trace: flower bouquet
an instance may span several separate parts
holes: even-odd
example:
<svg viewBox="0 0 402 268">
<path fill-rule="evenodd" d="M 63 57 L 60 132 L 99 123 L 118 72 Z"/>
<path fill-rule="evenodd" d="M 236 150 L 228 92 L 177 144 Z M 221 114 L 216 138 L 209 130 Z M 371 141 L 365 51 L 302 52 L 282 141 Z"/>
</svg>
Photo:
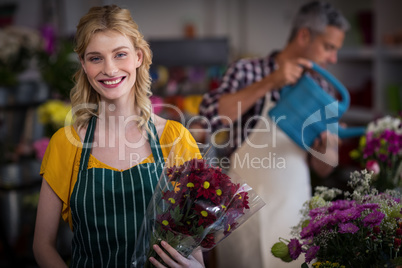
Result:
<svg viewBox="0 0 402 268">
<path fill-rule="evenodd" d="M 367 129 L 366 134 L 360 138 L 360 142 L 359 147 L 350 153 L 352 159 L 359 160 L 363 168 L 373 171 L 373 184 L 379 191 L 383 191 L 387 189 L 394 189 L 402 186 L 401 178 L 402 168 L 402 122 L 400 116 L 396 117 L 386 116 L 369 123 Z"/>
<path fill-rule="evenodd" d="M 354 192 L 343 191 L 336 189 L 329 189 L 325 187 L 317 187 L 314 197 L 305 203 L 302 212 L 303 216 L 299 224 L 291 231 L 295 238 L 288 241 L 282 239 L 272 247 L 272 253 L 277 257 L 289 262 L 298 258 L 301 253 L 305 254 L 305 262 L 301 267 L 307 267 L 307 263 L 314 261 L 313 268 L 334 267 L 395 267 L 402 264 L 402 260 L 400 252 L 402 240 L 402 213 L 401 193 L 391 190 L 381 193 L 370 185 L 373 172 L 364 171 L 351 173 L 351 179 L 348 184 Z"/>
<path fill-rule="evenodd" d="M 197 157 L 180 164 L 172 164 L 167 163 L 148 207 L 132 259 L 132 267 L 153 267 L 148 258 L 152 256 L 162 263 L 163 262 L 153 249 L 151 245 L 158 244 L 163 240 L 167 242 L 181 254 L 187 258 L 197 247 L 207 250 L 211 249 L 236 229 L 254 213 L 265 205 L 261 198 L 246 184 L 229 177 L 219 168 L 210 164 L 210 160 L 204 154 L 203 158 Z"/>
</svg>

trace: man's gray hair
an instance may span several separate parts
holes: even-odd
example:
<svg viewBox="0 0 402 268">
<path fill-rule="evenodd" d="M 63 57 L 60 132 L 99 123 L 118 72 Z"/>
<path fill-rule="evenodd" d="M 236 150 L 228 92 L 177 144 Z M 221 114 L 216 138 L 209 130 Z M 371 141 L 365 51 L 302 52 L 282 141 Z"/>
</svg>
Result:
<svg viewBox="0 0 402 268">
<path fill-rule="evenodd" d="M 313 35 L 323 33 L 327 26 L 332 26 L 336 27 L 345 32 L 350 28 L 349 23 L 339 10 L 335 9 L 331 4 L 325 2 L 319 1 L 313 1 L 302 6 L 294 18 L 292 24 L 292 28 L 291 33 L 289 38 L 289 42 L 293 40 L 297 33 L 300 28 L 308 28 Z"/>
</svg>

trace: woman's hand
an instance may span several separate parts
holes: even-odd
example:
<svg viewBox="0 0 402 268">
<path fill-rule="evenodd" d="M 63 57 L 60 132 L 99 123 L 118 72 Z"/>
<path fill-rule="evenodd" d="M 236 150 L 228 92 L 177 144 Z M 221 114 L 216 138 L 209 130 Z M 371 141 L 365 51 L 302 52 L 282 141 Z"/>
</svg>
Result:
<svg viewBox="0 0 402 268">
<path fill-rule="evenodd" d="M 163 251 L 161 247 L 157 245 L 153 245 L 153 248 L 158 255 L 160 256 L 167 266 L 163 265 L 151 256 L 150 261 L 156 268 L 163 268 L 167 267 L 176 268 L 183 267 L 190 268 L 203 268 L 205 267 L 203 263 L 202 257 L 202 253 L 200 249 L 196 250 L 187 258 L 184 257 L 177 251 L 166 242 L 162 240 L 161 244 L 164 249 L 169 253 L 171 257 L 170 257 Z"/>
</svg>

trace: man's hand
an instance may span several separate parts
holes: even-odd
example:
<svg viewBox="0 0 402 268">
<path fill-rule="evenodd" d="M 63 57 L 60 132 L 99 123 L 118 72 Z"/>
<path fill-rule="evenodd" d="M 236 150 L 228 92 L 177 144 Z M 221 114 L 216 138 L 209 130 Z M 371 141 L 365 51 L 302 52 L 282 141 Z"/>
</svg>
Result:
<svg viewBox="0 0 402 268">
<path fill-rule="evenodd" d="M 302 58 L 297 58 L 299 59 L 279 61 L 278 63 L 278 67 L 269 77 L 273 80 L 271 80 L 275 88 L 279 89 L 287 85 L 291 84 L 295 84 L 300 78 L 305 68 L 311 69 L 313 64 L 309 60 Z"/>
<path fill-rule="evenodd" d="M 313 151 L 319 152 L 321 157 L 318 158 L 312 155 L 310 159 L 310 165 L 313 170 L 321 177 L 325 177 L 329 175 L 335 167 L 334 165 L 338 163 L 339 154 L 338 153 L 338 149 L 341 142 L 338 136 L 333 134 L 328 131 L 325 131 L 320 134 L 320 137 L 316 138 L 312 147 Z"/>
</svg>

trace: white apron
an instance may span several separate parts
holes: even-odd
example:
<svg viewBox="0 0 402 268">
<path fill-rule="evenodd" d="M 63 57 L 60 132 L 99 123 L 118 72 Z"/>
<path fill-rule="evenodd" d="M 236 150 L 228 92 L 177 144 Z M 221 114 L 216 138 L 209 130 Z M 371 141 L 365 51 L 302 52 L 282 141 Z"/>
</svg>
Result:
<svg viewBox="0 0 402 268">
<path fill-rule="evenodd" d="M 266 205 L 216 247 L 218 268 L 261 268 L 300 267 L 304 260 L 304 256 L 300 256 L 298 260 L 286 263 L 271 254 L 271 247 L 280 237 L 290 240 L 291 227 L 297 225 L 301 217 L 300 212 L 304 202 L 311 197 L 310 175 L 307 160 L 307 153 L 299 147 L 268 117 L 268 110 L 275 105 L 270 99 L 270 94 L 267 94 L 262 114 L 254 129 L 261 131 L 249 133 L 249 143 L 245 140 L 242 145 L 231 155 L 231 167 L 228 174 L 235 172 L 254 189 L 266 203 Z M 253 145 L 265 146 L 263 149 Z"/>
</svg>

